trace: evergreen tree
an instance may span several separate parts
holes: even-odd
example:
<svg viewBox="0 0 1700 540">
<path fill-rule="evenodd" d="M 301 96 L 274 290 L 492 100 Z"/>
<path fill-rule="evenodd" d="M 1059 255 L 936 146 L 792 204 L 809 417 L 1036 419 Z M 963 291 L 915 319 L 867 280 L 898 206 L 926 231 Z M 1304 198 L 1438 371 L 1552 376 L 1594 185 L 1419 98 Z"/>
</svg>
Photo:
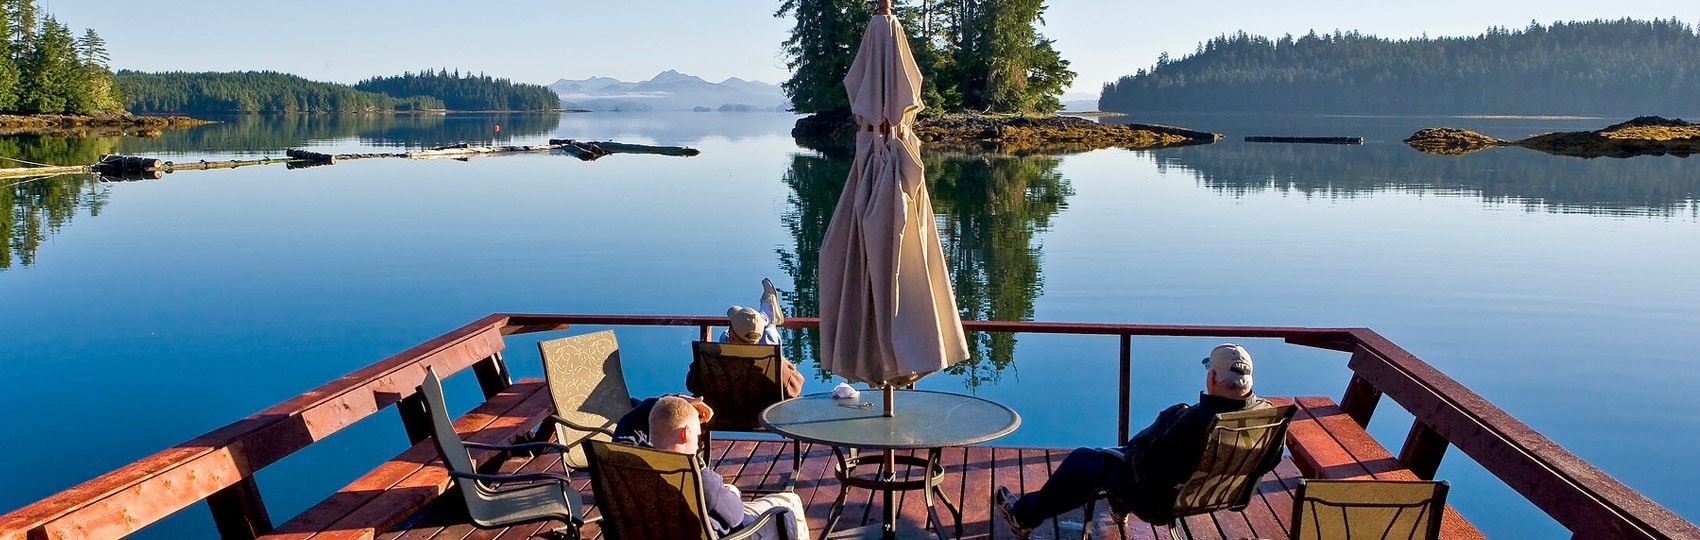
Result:
<svg viewBox="0 0 1700 540">
<path fill-rule="evenodd" d="M 42 21 L 40 35 L 36 37 L 21 67 L 19 108 L 25 112 L 38 113 L 88 112 L 88 109 L 72 109 L 86 103 L 78 98 L 84 87 L 84 73 L 78 64 L 74 40 L 68 28 L 49 16 Z"/>
<path fill-rule="evenodd" d="M 12 46 L 12 60 L 17 64 L 21 65 L 32 48 L 37 33 L 38 17 L 33 0 L 4 0 L 4 10 L 10 32 L 8 35 Z"/>
<path fill-rule="evenodd" d="M 109 67 L 109 56 L 105 49 L 105 41 L 92 29 L 86 29 L 83 36 L 76 41 L 76 48 L 84 80 L 84 87 L 76 101 L 77 105 L 72 109 L 84 112 L 118 110 L 122 110 L 122 101 L 117 91 L 113 74 Z"/>
<path fill-rule="evenodd" d="M 1051 43 L 1036 31 L 1035 24 L 1042 24 L 1043 0 L 922 0 L 919 6 L 899 6 L 895 9 L 910 38 L 911 49 L 924 78 L 923 97 L 930 113 L 965 109 L 998 112 L 1054 112 L 1062 107 L 1058 97 L 1075 77 Z M 848 108 L 848 102 L 841 82 L 853 60 L 873 4 L 865 0 L 784 0 L 776 17 L 792 16 L 798 21 L 784 45 L 793 74 L 783 85 L 797 112 L 820 112 Z"/>
<path fill-rule="evenodd" d="M 792 77 L 780 85 L 791 99 L 793 111 L 804 113 L 848 110 L 849 102 L 842 81 L 847 74 L 874 8 L 868 0 L 783 0 L 774 17 L 792 16 L 797 22 L 789 37 L 782 45 L 788 57 L 787 66 L 792 72 Z"/>
<path fill-rule="evenodd" d="M 17 101 L 17 85 L 19 81 L 19 74 L 17 65 L 14 59 L 11 39 L 0 40 L 0 111 L 9 111 L 15 108 Z M 10 36 L 12 27 L 10 17 L 0 16 L 0 35 Z"/>
</svg>

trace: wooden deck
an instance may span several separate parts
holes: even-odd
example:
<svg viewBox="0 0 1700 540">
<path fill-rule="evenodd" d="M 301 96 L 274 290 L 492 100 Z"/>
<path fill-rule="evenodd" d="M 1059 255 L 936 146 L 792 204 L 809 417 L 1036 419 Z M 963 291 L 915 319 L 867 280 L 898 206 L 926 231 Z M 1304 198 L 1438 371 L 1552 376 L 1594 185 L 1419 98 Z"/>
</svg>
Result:
<svg viewBox="0 0 1700 540">
<path fill-rule="evenodd" d="M 946 473 L 944 491 L 963 508 L 964 539 L 1014 539 L 991 506 L 993 487 L 1002 485 L 1018 491 L 1036 490 L 1070 450 L 976 446 L 947 449 L 942 458 Z M 1194 538 L 1287 538 L 1285 526 L 1292 507 L 1290 492 L 1300 472 L 1288 458 L 1281 465 L 1261 483 L 1258 495 L 1244 513 L 1227 511 L 1188 519 Z M 780 487 L 792 464 L 781 441 L 715 437 L 711 455 L 716 471 L 743 490 Z M 535 524 L 502 529 L 480 529 L 470 525 L 451 493 L 378 538 L 383 539 L 524 539 L 557 527 L 562 523 Z M 805 459 L 796 491 L 805 504 L 812 539 L 821 539 L 828 510 L 841 488 L 832 475 L 832 453 L 827 446 L 804 444 Z M 869 491 L 855 489 L 846 503 L 846 514 L 838 526 L 839 530 L 881 522 L 881 498 Z M 1079 509 L 1043 524 L 1032 538 L 1079 538 L 1083 519 Z M 919 529 L 926 518 L 924 503 L 918 491 L 899 495 L 900 517 L 906 529 Z M 503 471 L 562 470 L 558 456 L 518 457 L 504 464 Z M 1168 530 L 1129 519 L 1127 539 L 1167 538 Z M 1093 538 L 1119 538 L 1102 504 L 1092 522 Z M 597 516 L 587 474 L 577 471 L 575 486 L 587 495 L 588 515 Z M 584 539 L 602 538 L 597 523 L 583 527 Z M 950 514 L 941 510 L 941 517 L 950 528 Z"/>
</svg>

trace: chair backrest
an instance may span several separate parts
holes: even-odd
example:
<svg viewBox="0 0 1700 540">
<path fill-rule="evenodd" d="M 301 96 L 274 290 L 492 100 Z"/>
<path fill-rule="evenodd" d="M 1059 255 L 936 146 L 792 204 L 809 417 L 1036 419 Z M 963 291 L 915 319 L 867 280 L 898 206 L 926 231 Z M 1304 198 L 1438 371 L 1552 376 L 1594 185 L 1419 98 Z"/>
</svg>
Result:
<svg viewBox="0 0 1700 540">
<path fill-rule="evenodd" d="M 1203 451 L 1191 474 L 1180 487 L 1173 511 L 1175 518 L 1227 509 L 1240 510 L 1247 506 L 1263 472 L 1262 466 L 1278 458 L 1283 449 L 1288 425 L 1297 408 L 1292 404 L 1279 407 L 1236 411 L 1216 415 L 1208 431 Z"/>
<path fill-rule="evenodd" d="M 587 441 L 593 493 L 602 515 L 601 528 L 604 536 L 611 540 L 669 540 L 690 539 L 711 540 L 715 538 L 707 511 L 700 471 L 703 463 L 696 456 L 596 440 Z"/>
<path fill-rule="evenodd" d="M 418 389 L 428 410 L 432 428 L 432 439 L 446 468 L 452 472 L 477 473 L 476 468 L 458 433 L 454 429 L 448 413 L 440 379 L 432 367 L 427 367 L 425 379 Z M 469 480 L 456 480 L 454 484 L 465 500 L 469 509 L 474 516 L 479 515 L 480 503 L 489 499 L 488 492 L 478 482 Z"/>
<path fill-rule="evenodd" d="M 785 399 L 782 384 L 782 357 L 779 345 L 767 345 L 697 341 L 692 343 L 693 361 L 687 386 L 715 411 L 712 419 L 702 427 L 706 431 L 765 431 L 759 420 L 760 413 L 769 406 Z"/>
<path fill-rule="evenodd" d="M 1291 540 L 1353 539 L 1396 539 L 1433 540 L 1438 538 L 1449 485 L 1443 481 L 1345 480 L 1301 480 L 1294 496 L 1294 510 L 1290 534 Z"/>
<path fill-rule="evenodd" d="M 618 344 L 613 331 L 608 330 L 538 342 L 538 345 L 556 414 L 568 420 L 589 426 L 605 427 L 611 430 L 620 417 L 632 409 L 632 400 L 624 378 Z M 557 440 L 566 445 L 585 437 L 587 433 L 556 423 Z M 574 445 L 566 457 L 568 465 L 576 469 L 586 465 L 583 448 Z M 605 435 L 595 434 L 595 438 L 608 439 Z"/>
</svg>

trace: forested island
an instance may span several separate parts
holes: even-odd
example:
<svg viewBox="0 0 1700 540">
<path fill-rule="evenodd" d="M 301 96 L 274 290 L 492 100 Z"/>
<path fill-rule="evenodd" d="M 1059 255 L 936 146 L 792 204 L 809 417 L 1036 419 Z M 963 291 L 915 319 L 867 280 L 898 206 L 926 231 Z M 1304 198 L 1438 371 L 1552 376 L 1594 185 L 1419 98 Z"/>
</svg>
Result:
<svg viewBox="0 0 1700 540">
<path fill-rule="evenodd" d="M 1218 135 L 1171 127 L 1135 125 L 1107 126 L 1076 118 L 1053 117 L 1062 107 L 1060 96 L 1077 75 L 1038 28 L 1045 10 L 1043 1 L 999 2 L 988 0 L 939 0 L 895 7 L 894 13 L 904 28 L 923 81 L 921 95 L 924 105 L 915 129 L 924 140 L 949 147 L 983 149 L 998 152 L 1042 153 L 1112 147 L 1137 148 L 1214 142 Z M 796 22 L 784 46 L 792 76 L 781 85 L 796 112 L 811 114 L 798 122 L 792 134 L 804 146 L 828 151 L 850 146 L 855 128 L 843 83 L 876 4 L 865 0 L 785 0 L 776 16 L 793 16 Z"/>
<path fill-rule="evenodd" d="M 462 111 L 547 111 L 561 108 L 561 99 L 553 90 L 541 85 L 516 83 L 504 78 L 494 78 L 485 74 L 473 75 L 439 69 L 388 77 L 375 77 L 358 82 L 354 87 L 358 90 L 402 98 L 427 97 L 440 100 L 443 108 Z"/>
<path fill-rule="evenodd" d="M 1172 61 L 1165 52 L 1153 67 L 1106 85 L 1100 97 L 1100 109 L 1128 113 L 1165 112 L 1267 112 L 1324 114 L 1446 114 L 1638 116 L 1648 114 L 1676 115 L 1700 110 L 1700 69 L 1694 69 L 1700 54 L 1700 38 L 1692 26 L 1674 19 L 1642 21 L 1628 19 L 1529 25 L 1521 31 L 1494 27 L 1477 36 L 1391 40 L 1350 31 L 1272 39 L 1242 32 L 1201 43 L 1194 53 Z"/>
<path fill-rule="evenodd" d="M 295 75 L 266 71 L 228 72 L 180 72 L 148 73 L 124 70 L 117 73 L 117 82 L 128 110 L 141 114 L 174 113 L 205 114 L 256 113 L 305 113 L 452 110 L 557 110 L 561 102 L 552 90 L 539 85 L 519 84 L 485 75 L 463 75 L 442 70 L 367 79 L 354 86 L 309 80 Z"/>
</svg>

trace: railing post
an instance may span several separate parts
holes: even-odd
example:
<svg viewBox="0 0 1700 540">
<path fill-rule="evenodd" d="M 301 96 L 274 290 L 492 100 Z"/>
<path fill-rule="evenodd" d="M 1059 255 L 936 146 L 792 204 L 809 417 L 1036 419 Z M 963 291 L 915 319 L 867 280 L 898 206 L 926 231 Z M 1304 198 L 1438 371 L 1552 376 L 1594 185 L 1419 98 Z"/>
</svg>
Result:
<svg viewBox="0 0 1700 540">
<path fill-rule="evenodd" d="M 1120 337 L 1120 345 L 1119 366 L 1120 376 L 1118 400 L 1118 437 L 1114 444 L 1121 445 L 1129 438 L 1130 422 L 1131 380 L 1131 334 L 1122 333 Z"/>
<path fill-rule="evenodd" d="M 1361 427 L 1367 427 L 1382 395 L 1382 391 L 1361 376 L 1353 374 L 1340 403 L 1340 408 L 1346 413 Z"/>
<path fill-rule="evenodd" d="M 708 325 L 699 325 L 699 341 L 707 342 L 712 341 L 711 331 L 712 327 Z"/>
<path fill-rule="evenodd" d="M 433 434 L 430 415 L 422 396 L 417 391 L 399 401 L 396 405 L 399 414 L 406 434 L 411 445 L 420 443 Z"/>
<path fill-rule="evenodd" d="M 260 536 L 271 532 L 273 527 L 256 483 L 252 476 L 247 476 L 230 486 L 220 490 L 207 497 L 206 501 L 213 517 L 221 538 L 225 540 L 252 540 Z"/>
<path fill-rule="evenodd" d="M 1398 460 L 1422 480 L 1433 480 L 1449 443 L 1445 438 L 1419 419 L 1414 421 L 1409 433 L 1400 452 Z"/>
<path fill-rule="evenodd" d="M 486 399 L 492 398 L 506 389 L 511 383 L 511 378 L 500 353 L 498 352 L 473 365 L 473 370 L 479 382 L 480 387 Z"/>
</svg>

